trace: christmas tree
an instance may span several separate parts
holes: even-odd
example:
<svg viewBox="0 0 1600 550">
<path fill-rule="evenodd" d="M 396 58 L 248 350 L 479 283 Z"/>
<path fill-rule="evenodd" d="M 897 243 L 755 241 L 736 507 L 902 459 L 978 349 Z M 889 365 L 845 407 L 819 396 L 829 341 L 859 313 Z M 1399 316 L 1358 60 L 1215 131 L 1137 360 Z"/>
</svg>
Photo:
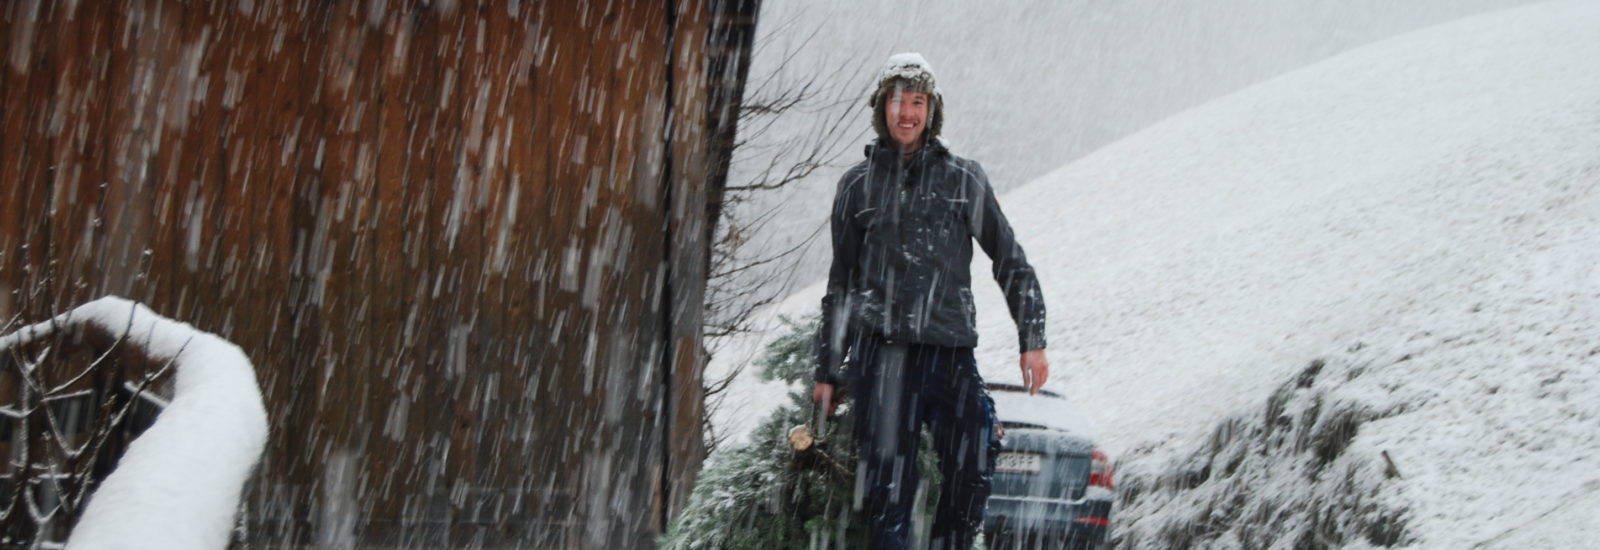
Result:
<svg viewBox="0 0 1600 550">
<path fill-rule="evenodd" d="M 756 365 L 763 379 L 786 381 L 791 387 L 787 401 L 753 431 L 746 445 L 716 453 L 708 460 L 688 505 L 662 540 L 662 547 L 671 550 L 714 550 L 845 549 L 865 547 L 868 521 L 857 505 L 855 451 L 850 403 L 847 399 L 824 429 L 818 430 L 815 405 L 811 402 L 812 340 L 817 321 L 796 322 L 783 318 L 784 334 L 767 345 Z M 938 470 L 926 439 L 919 460 L 923 476 L 912 529 L 914 538 L 925 540 L 932 503 L 937 500 Z M 823 435 L 808 445 L 790 441 L 798 432 Z"/>
</svg>

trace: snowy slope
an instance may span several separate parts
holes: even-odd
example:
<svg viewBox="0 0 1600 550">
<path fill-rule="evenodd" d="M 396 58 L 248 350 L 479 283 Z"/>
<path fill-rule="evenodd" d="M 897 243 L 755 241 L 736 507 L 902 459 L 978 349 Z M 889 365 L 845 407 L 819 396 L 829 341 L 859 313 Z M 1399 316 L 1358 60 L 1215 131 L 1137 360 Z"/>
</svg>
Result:
<svg viewBox="0 0 1600 550">
<path fill-rule="evenodd" d="M 1478 17 L 1375 44 L 1276 79 L 1159 124 L 1030 184 L 1002 200 L 1043 278 L 1051 314 L 1052 355 L 1062 375 L 1051 387 L 1080 399 L 1108 425 L 1104 437 L 1116 444 L 1189 432 L 1262 395 L 1307 358 L 1342 344 L 1416 304 L 1418 291 L 1471 274 L 1484 261 L 1533 244 L 1544 222 L 1578 210 L 1571 203 L 1594 192 L 1596 112 L 1600 107 L 1600 33 L 1593 33 L 1595 2 L 1545 5 Z M 1012 329 L 993 285 L 980 285 L 984 356 L 998 378 L 1016 376 L 998 365 L 1014 352 Z"/>
<path fill-rule="evenodd" d="M 1600 2 L 1548 3 L 1464 20 L 1375 44 L 1273 80 L 1167 121 L 1051 174 L 1002 199 L 1041 272 L 1052 313 L 1052 356 L 1059 374 L 1049 387 L 1073 397 L 1099 427 L 1102 441 L 1151 472 L 1188 457 L 1229 413 L 1257 414 L 1270 393 L 1316 359 L 1329 357 L 1330 371 L 1350 380 L 1317 399 L 1350 401 L 1350 410 L 1381 412 L 1356 432 L 1344 459 L 1391 455 L 1406 481 L 1383 486 L 1383 503 L 1405 515 L 1412 543 L 1448 547 L 1494 540 L 1546 513 L 1555 514 L 1596 499 L 1600 379 L 1596 375 L 1600 290 L 1600 157 Z M 1015 378 L 1011 330 L 996 291 L 980 307 L 986 340 L 980 353 L 992 378 Z M 1265 475 L 1254 491 L 1268 493 L 1298 486 L 1302 477 Z M 1189 509 L 1170 505 L 1156 508 L 1173 515 Z"/>
<path fill-rule="evenodd" d="M 982 160 L 999 192 L 1014 190 L 1051 170 L 1182 111 L 1289 71 L 1371 42 L 1469 15 L 1533 3 L 1529 0 L 1233 0 L 1222 2 L 1190 2 L 1166 0 L 1016 0 L 998 3 L 961 0 L 810 0 L 763 3 L 746 100 L 757 101 L 815 78 L 819 98 L 774 120 L 758 116 L 740 123 L 742 147 L 735 151 L 730 182 L 745 181 L 771 166 L 786 166 L 809 153 L 816 138 L 844 117 L 840 136 L 852 139 L 828 144 L 830 166 L 777 191 L 752 194 L 749 202 L 730 205 L 730 213 L 743 225 L 770 214 L 764 227 L 750 236 L 753 249 L 784 250 L 801 243 L 820 227 L 840 170 L 861 157 L 855 138 L 870 135 L 870 126 L 861 112 L 874 72 L 892 52 L 920 51 L 937 67 L 948 110 L 944 132 L 960 151 Z M 784 286 L 809 284 L 825 276 L 827 247 L 823 239 L 788 261 L 746 271 L 749 282 L 780 272 Z"/>
<path fill-rule="evenodd" d="M 1320 358 L 1327 370 L 1287 406 L 1335 401 L 1366 416 L 1334 461 L 1368 461 L 1387 452 L 1403 480 L 1373 487 L 1376 505 L 1404 517 L 1407 543 L 1428 546 L 1562 544 L 1591 534 L 1600 483 L 1599 404 L 1600 326 L 1600 130 L 1600 1 L 1551 2 L 1467 19 L 1366 46 L 1181 114 L 1041 178 L 1001 199 L 1041 276 L 1051 313 L 1052 388 L 1073 400 L 1131 474 L 1156 472 L 1194 456 L 1226 418 L 1258 417 L 1269 396 Z M 1016 381 L 1015 334 L 997 290 L 982 280 L 988 266 L 975 264 L 982 342 L 978 355 L 989 379 Z M 1259 474 L 1263 493 L 1296 485 L 1268 463 Z M 740 393 L 754 400 L 728 408 L 751 418 L 768 387 L 749 383 Z M 802 314 L 815 310 L 819 287 L 799 292 L 783 309 Z M 1165 506 L 1172 517 L 1152 518 L 1147 525 L 1178 521 L 1184 506 Z M 1171 503 L 1201 502 L 1175 493 Z"/>
</svg>

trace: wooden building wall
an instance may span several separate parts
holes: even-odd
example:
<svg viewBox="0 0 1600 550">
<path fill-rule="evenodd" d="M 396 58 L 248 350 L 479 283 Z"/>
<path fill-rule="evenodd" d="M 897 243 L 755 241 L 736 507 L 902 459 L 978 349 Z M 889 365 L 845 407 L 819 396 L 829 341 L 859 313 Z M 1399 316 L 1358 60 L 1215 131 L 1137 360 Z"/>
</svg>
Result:
<svg viewBox="0 0 1600 550">
<path fill-rule="evenodd" d="M 686 496 L 701 459 L 700 316 L 708 243 L 720 196 L 756 9 L 755 1 L 207 2 L 131 0 L 111 2 L 6 2 L 0 32 L 0 316 L 34 321 L 104 294 L 122 295 L 240 344 L 255 363 L 271 417 L 270 446 L 248 495 L 252 541 L 308 544 L 510 545 L 543 548 L 648 548 L 651 535 Z"/>
</svg>

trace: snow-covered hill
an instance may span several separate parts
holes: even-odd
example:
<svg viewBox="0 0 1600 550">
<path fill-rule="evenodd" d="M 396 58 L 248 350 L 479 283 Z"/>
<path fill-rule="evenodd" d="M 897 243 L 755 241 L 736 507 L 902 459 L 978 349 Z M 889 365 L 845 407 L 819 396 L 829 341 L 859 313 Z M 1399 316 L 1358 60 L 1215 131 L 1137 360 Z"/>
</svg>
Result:
<svg viewBox="0 0 1600 550">
<path fill-rule="evenodd" d="M 1600 95 L 1600 34 L 1580 16 L 1594 10 L 1595 2 L 1549 5 L 1482 16 L 1378 43 L 1276 79 L 1156 125 L 1001 198 L 1044 279 L 1051 310 L 1051 336 L 1063 391 L 1086 385 L 1085 405 L 1116 413 L 1104 436 L 1118 443 L 1192 430 L 1241 404 L 1256 401 L 1304 359 L 1337 346 L 1417 301 L 1417 291 L 1460 278 L 1487 260 L 1530 245 L 1543 222 L 1559 218 L 1595 189 L 1596 136 Z M 993 285 L 978 285 L 986 294 L 980 308 L 990 363 L 1015 353 L 1010 321 Z"/>
<path fill-rule="evenodd" d="M 789 167 L 819 149 L 826 166 L 780 189 L 755 193 L 729 204 L 726 221 L 746 231 L 740 255 L 748 262 L 791 249 L 797 251 L 779 261 L 753 266 L 732 278 L 740 284 L 766 285 L 749 300 L 798 291 L 827 276 L 826 213 L 839 173 L 860 158 L 859 141 L 872 133 L 862 108 L 877 67 L 893 52 L 920 51 L 937 67 L 949 111 L 944 132 L 962 154 L 981 159 L 999 193 L 1019 188 L 1045 173 L 1174 114 L 1261 81 L 1364 44 L 1456 18 L 1526 4 L 1533 0 L 1343 0 L 1233 0 L 1222 5 L 1161 0 L 1024 0 L 996 5 L 958 0 L 809 0 L 763 3 L 745 101 L 759 103 L 804 88 L 817 95 L 777 117 L 756 116 L 740 124 L 741 143 L 730 167 L 730 184 L 753 182 L 772 167 Z M 748 363 L 753 354 L 739 349 L 722 357 Z M 713 348 L 731 344 L 719 338 Z"/>
<path fill-rule="evenodd" d="M 958 0 L 810 0 L 762 3 L 746 101 L 757 102 L 810 81 L 815 98 L 777 118 L 755 117 L 741 123 L 741 143 L 730 168 L 731 182 L 749 181 L 771 166 L 786 167 L 810 154 L 820 135 L 850 138 L 823 141 L 828 169 L 819 170 L 779 190 L 749 195 L 749 201 L 730 205 L 729 213 L 741 227 L 762 226 L 749 235 L 748 252 L 785 250 L 804 243 L 824 225 L 824 215 L 841 168 L 860 159 L 857 138 L 872 133 L 861 111 L 876 68 L 893 52 L 921 51 L 936 68 L 949 112 L 943 132 L 962 151 L 982 161 L 997 190 L 1005 192 L 1172 115 L 1278 75 L 1365 44 L 1462 17 L 1532 3 L 1528 0 L 1241 0 L 1198 2 L 1163 0 L 1015 0 L 999 3 Z M 785 261 L 753 268 L 740 275 L 745 283 L 774 277 L 785 290 L 824 278 L 828 245 L 820 238 Z"/>
<path fill-rule="evenodd" d="M 1550 3 L 1479 16 L 1376 43 L 1266 82 L 1164 121 L 1002 197 L 1002 202 L 1040 274 L 1051 313 L 1052 388 L 1076 401 L 1106 447 L 1121 458 L 1128 505 L 1117 516 L 1118 537 L 1141 547 L 1194 543 L 1236 545 L 1262 534 L 1245 526 L 1275 524 L 1278 534 L 1264 539 L 1287 547 L 1308 541 L 1448 547 L 1543 544 L 1592 539 L 1600 494 L 1600 243 L 1600 36 L 1600 1 L 1578 0 Z M 991 380 L 1016 380 L 1015 332 L 997 291 L 979 277 L 981 363 Z M 800 314 L 814 310 L 820 289 L 803 290 L 783 308 Z M 753 398 L 775 389 L 750 384 L 739 393 Z M 747 417 L 755 407 L 730 407 Z"/>
</svg>

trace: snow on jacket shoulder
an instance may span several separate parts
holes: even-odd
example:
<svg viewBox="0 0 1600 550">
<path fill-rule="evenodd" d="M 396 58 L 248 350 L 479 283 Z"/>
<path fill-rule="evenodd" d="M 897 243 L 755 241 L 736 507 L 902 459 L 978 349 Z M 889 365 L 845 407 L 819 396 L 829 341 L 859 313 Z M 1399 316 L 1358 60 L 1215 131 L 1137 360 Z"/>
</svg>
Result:
<svg viewBox="0 0 1600 550">
<path fill-rule="evenodd" d="M 977 338 L 970 272 L 974 239 L 993 261 L 993 276 L 1000 285 L 1018 330 L 1021 351 L 1044 348 L 1045 308 L 1037 279 L 999 206 L 986 174 L 977 162 L 956 156 L 936 141 L 920 149 L 908 162 L 901 162 L 899 152 L 876 142 L 867 146 L 867 159 L 850 168 L 839 181 L 831 217 L 833 256 L 815 345 L 817 364 L 814 380 L 835 384 L 851 338 L 862 333 L 905 342 L 955 347 L 975 347 Z"/>
</svg>

